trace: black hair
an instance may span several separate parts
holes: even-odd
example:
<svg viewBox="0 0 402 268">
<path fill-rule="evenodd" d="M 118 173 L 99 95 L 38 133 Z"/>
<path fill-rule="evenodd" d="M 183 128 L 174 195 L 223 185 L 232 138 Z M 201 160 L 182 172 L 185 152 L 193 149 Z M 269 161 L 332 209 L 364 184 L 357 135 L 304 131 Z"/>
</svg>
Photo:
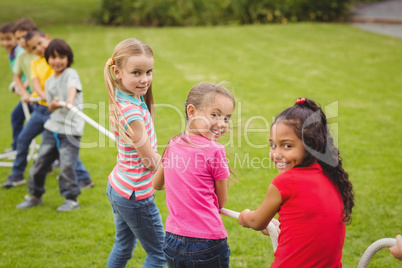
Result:
<svg viewBox="0 0 402 268">
<path fill-rule="evenodd" d="M 280 121 L 293 128 L 296 135 L 302 140 L 306 150 L 306 155 L 302 162 L 298 167 L 304 167 L 309 166 L 315 162 L 320 164 L 324 173 L 338 189 L 342 198 L 344 209 L 343 208 L 344 216 L 343 221 L 350 223 L 352 210 L 354 202 L 353 186 L 348 177 L 348 173 L 342 168 L 342 159 L 340 156 L 338 148 L 334 145 L 333 139 L 329 132 L 326 116 L 320 107 L 311 99 L 298 99 L 295 105 L 287 109 L 278 115 L 273 124 L 274 125 Z"/>
<path fill-rule="evenodd" d="M 2 25 L 0 29 L 0 32 L 4 34 L 7 33 L 13 33 L 13 31 L 14 23 L 8 22 L 3 24 Z"/>
<path fill-rule="evenodd" d="M 58 55 L 63 56 L 67 56 L 68 60 L 67 67 L 69 67 L 72 65 L 74 56 L 73 55 L 72 49 L 70 47 L 64 40 L 60 39 L 53 39 L 49 44 L 45 51 L 45 58 L 48 63 L 49 56 L 50 57 L 56 57 L 56 51 Z"/>
<path fill-rule="evenodd" d="M 38 29 L 35 29 L 28 31 L 27 35 L 25 37 L 26 42 L 27 42 L 33 38 L 35 36 L 46 37 L 46 34 L 40 30 Z"/>
<path fill-rule="evenodd" d="M 20 18 L 20 19 L 16 21 L 13 27 L 13 31 L 14 33 L 17 31 L 25 31 L 30 32 L 28 31 L 34 30 L 36 29 L 36 25 L 31 19 L 25 18 Z"/>
</svg>

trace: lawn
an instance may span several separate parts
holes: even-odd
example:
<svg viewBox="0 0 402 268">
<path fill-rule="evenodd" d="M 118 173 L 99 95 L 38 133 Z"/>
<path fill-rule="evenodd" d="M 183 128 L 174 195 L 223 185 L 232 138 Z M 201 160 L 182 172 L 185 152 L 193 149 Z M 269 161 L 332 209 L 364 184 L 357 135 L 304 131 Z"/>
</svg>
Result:
<svg viewBox="0 0 402 268">
<path fill-rule="evenodd" d="M 161 152 L 169 138 L 184 130 L 183 106 L 188 90 L 195 84 L 202 81 L 229 81 L 237 102 L 234 121 L 230 132 L 221 142 L 225 145 L 240 182 L 231 184 L 227 208 L 238 211 L 248 208 L 255 209 L 262 201 L 269 183 L 277 173 L 268 160 L 268 132 L 274 116 L 295 102 L 298 97 L 312 98 L 326 108 L 344 163 L 354 187 L 356 197 L 352 224 L 348 226 L 342 261 L 345 267 L 356 267 L 363 252 L 371 243 L 381 238 L 393 237 L 402 232 L 402 157 L 400 147 L 402 89 L 402 59 L 402 40 L 362 31 L 349 25 L 337 24 L 301 24 L 175 28 L 117 28 L 77 24 L 51 24 L 44 22 L 38 25 L 53 38 L 63 38 L 71 45 L 75 54 L 74 68 L 78 70 L 84 89 L 85 113 L 108 128 L 107 97 L 103 82 L 103 68 L 117 42 L 130 37 L 137 37 L 151 46 L 155 53 L 154 94 L 157 105 L 155 125 Z M 113 143 L 87 124 L 80 154 L 96 185 L 93 189 L 84 190 L 80 197 L 81 209 L 70 213 L 57 213 L 56 209 L 63 201 L 59 194 L 56 178 L 58 169 L 48 176 L 43 206 L 23 211 L 15 209 L 26 193 L 26 185 L 9 190 L 1 189 L 0 267 L 104 267 L 113 242 L 114 232 L 113 217 L 105 192 L 107 177 L 115 164 L 116 150 Z M 231 267 L 267 267 L 273 260 L 273 251 L 269 238 L 251 230 L 242 228 L 234 219 L 223 217 L 228 232 L 231 251 Z M 1 148 L 9 148 L 11 141 L 10 112 L 19 99 L 6 90 L 11 79 L 5 51 L 0 55 L 0 64 L 3 76 L 0 82 L 2 104 L 0 108 Z M 385 249 L 375 255 L 370 267 L 401 267 Z M 146 253 L 138 246 L 128 267 L 140 267 Z M 156 200 L 164 220 L 168 215 L 163 192 L 156 192 Z M 10 168 L 0 168 L 1 179 L 5 181 L 10 172 Z"/>
</svg>

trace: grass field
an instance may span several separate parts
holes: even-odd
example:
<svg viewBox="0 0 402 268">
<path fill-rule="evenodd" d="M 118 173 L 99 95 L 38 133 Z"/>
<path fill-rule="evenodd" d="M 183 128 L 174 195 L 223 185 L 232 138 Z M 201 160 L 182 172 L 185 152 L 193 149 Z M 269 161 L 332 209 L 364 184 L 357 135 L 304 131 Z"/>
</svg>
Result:
<svg viewBox="0 0 402 268">
<path fill-rule="evenodd" d="M 199 81 L 229 81 L 237 101 L 234 123 L 230 132 L 222 141 L 226 146 L 240 183 L 232 183 L 226 208 L 240 211 L 246 208 L 255 209 L 262 201 L 269 183 L 277 174 L 268 161 L 268 130 L 274 116 L 292 104 L 299 97 L 312 98 L 326 108 L 346 169 L 354 186 L 356 198 L 352 224 L 348 226 L 342 261 L 345 267 L 356 267 L 363 252 L 375 240 L 386 237 L 393 237 L 402 232 L 402 157 L 401 153 L 402 81 L 402 40 L 364 32 L 349 25 L 329 24 L 304 24 L 177 28 L 114 28 L 89 25 L 56 23 L 50 24 L 43 20 L 42 29 L 53 38 L 63 38 L 71 45 L 75 54 L 74 68 L 78 70 L 84 89 L 85 113 L 107 127 L 107 98 L 103 83 L 103 67 L 117 43 L 128 37 L 137 37 L 150 45 L 155 52 L 154 95 L 157 103 L 155 124 L 160 151 L 169 138 L 183 130 L 182 111 L 187 91 Z M 113 218 L 105 192 L 107 177 L 115 163 L 116 150 L 114 144 L 87 124 L 80 155 L 96 184 L 94 188 L 83 191 L 80 197 L 81 209 L 70 213 L 57 213 L 56 209 L 63 201 L 59 194 L 56 178 L 57 170 L 48 176 L 43 206 L 23 211 L 15 209 L 26 193 L 26 186 L 8 190 L 0 189 L 0 215 L 1 219 L 0 240 L 0 267 L 104 267 L 113 242 L 114 231 Z M 273 260 L 273 253 L 269 238 L 251 230 L 242 228 L 235 220 L 223 217 L 228 232 L 231 251 L 231 267 L 267 267 Z M 19 99 L 6 90 L 11 77 L 5 51 L 0 56 L 0 64 L 3 76 L 0 82 L 0 97 L 3 101 L 0 107 L 1 148 L 9 148 L 11 141 L 10 112 Z M 370 267 L 401 267 L 385 249 L 376 254 Z M 145 254 L 139 245 L 127 267 L 140 267 Z M 156 192 L 156 200 L 164 220 L 168 215 L 163 192 Z M 10 168 L 0 168 L 1 182 L 5 181 L 10 172 Z"/>
</svg>

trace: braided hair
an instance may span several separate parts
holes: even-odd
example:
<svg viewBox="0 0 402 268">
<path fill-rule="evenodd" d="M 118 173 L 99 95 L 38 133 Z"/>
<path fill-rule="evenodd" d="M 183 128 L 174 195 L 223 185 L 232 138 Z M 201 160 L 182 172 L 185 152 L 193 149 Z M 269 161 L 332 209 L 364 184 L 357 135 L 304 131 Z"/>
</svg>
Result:
<svg viewBox="0 0 402 268">
<path fill-rule="evenodd" d="M 278 115 L 273 124 L 281 122 L 286 124 L 294 129 L 296 135 L 302 140 L 306 150 L 306 155 L 302 162 L 296 167 L 304 167 L 309 166 L 315 162 L 320 164 L 325 174 L 337 188 L 341 195 L 344 207 L 343 211 L 344 215 L 343 222 L 351 223 L 351 215 L 354 202 L 353 186 L 348 177 L 348 173 L 342 168 L 342 159 L 340 156 L 338 148 L 334 145 L 333 139 L 330 134 L 327 122 L 327 118 L 322 110 L 313 100 L 302 98 L 297 100 L 295 105 L 287 109 Z"/>
</svg>

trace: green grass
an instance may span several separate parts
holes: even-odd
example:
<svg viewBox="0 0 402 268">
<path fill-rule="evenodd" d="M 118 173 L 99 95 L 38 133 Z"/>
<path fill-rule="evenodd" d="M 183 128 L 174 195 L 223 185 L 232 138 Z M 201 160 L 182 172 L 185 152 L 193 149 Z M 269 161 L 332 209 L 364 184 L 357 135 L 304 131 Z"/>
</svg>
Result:
<svg viewBox="0 0 402 268">
<path fill-rule="evenodd" d="M 223 141 L 227 146 L 227 151 L 232 157 L 231 165 L 235 166 L 240 184 L 232 183 L 226 208 L 240 211 L 246 208 L 255 209 L 263 200 L 267 187 L 277 173 L 268 162 L 267 132 L 273 117 L 302 96 L 314 99 L 333 114 L 331 123 L 337 134 L 337 140 L 346 169 L 354 186 L 356 197 L 352 224 L 348 226 L 342 261 L 345 267 L 356 267 L 363 252 L 375 240 L 386 237 L 393 237 L 402 232 L 401 216 L 402 206 L 402 159 L 400 151 L 402 80 L 400 73 L 402 66 L 402 40 L 365 32 L 348 25 L 318 24 L 263 25 L 234 27 L 162 28 L 116 28 L 85 25 L 61 25 L 40 27 L 54 38 L 64 38 L 72 47 L 75 54 L 74 68 L 78 70 L 84 87 L 85 113 L 108 127 L 105 105 L 107 98 L 103 83 L 103 68 L 117 43 L 129 37 L 137 37 L 150 45 L 155 52 L 154 93 L 157 104 L 163 104 L 156 109 L 156 130 L 160 148 L 174 135 L 183 130 L 181 115 L 174 107 L 181 111 L 188 91 L 193 85 L 201 81 L 229 81 L 238 102 L 233 128 Z M 1 189 L 0 267 L 105 267 L 107 258 L 113 244 L 114 229 L 112 213 L 105 192 L 107 177 L 115 164 L 116 150 L 114 144 L 87 124 L 80 154 L 96 185 L 93 189 L 85 190 L 80 197 L 81 209 L 70 213 L 57 213 L 56 209 L 63 201 L 58 192 L 56 177 L 58 170 L 48 176 L 43 206 L 22 211 L 15 208 L 26 193 L 26 185 L 9 190 Z M 231 249 L 231 267 L 267 267 L 273 260 L 273 253 L 269 238 L 251 230 L 242 228 L 234 219 L 224 217 Z M 0 82 L 2 104 L 0 108 L 0 126 L 2 130 L 0 148 L 8 148 L 11 141 L 10 112 L 19 99 L 6 90 L 11 77 L 5 52 L 0 56 L 0 65 L 4 75 Z M 398 267 L 399 263 L 384 249 L 375 255 L 370 267 Z M 138 246 L 128 267 L 140 267 L 145 255 L 144 251 Z M 157 192 L 156 199 L 164 221 L 168 215 L 163 192 Z M 0 172 L 3 182 L 11 170 L 7 168 L 1 168 Z M 265 169 L 255 163 L 251 166 L 251 161 L 264 160 Z M 248 156 L 250 161 L 242 162 Z"/>
</svg>

